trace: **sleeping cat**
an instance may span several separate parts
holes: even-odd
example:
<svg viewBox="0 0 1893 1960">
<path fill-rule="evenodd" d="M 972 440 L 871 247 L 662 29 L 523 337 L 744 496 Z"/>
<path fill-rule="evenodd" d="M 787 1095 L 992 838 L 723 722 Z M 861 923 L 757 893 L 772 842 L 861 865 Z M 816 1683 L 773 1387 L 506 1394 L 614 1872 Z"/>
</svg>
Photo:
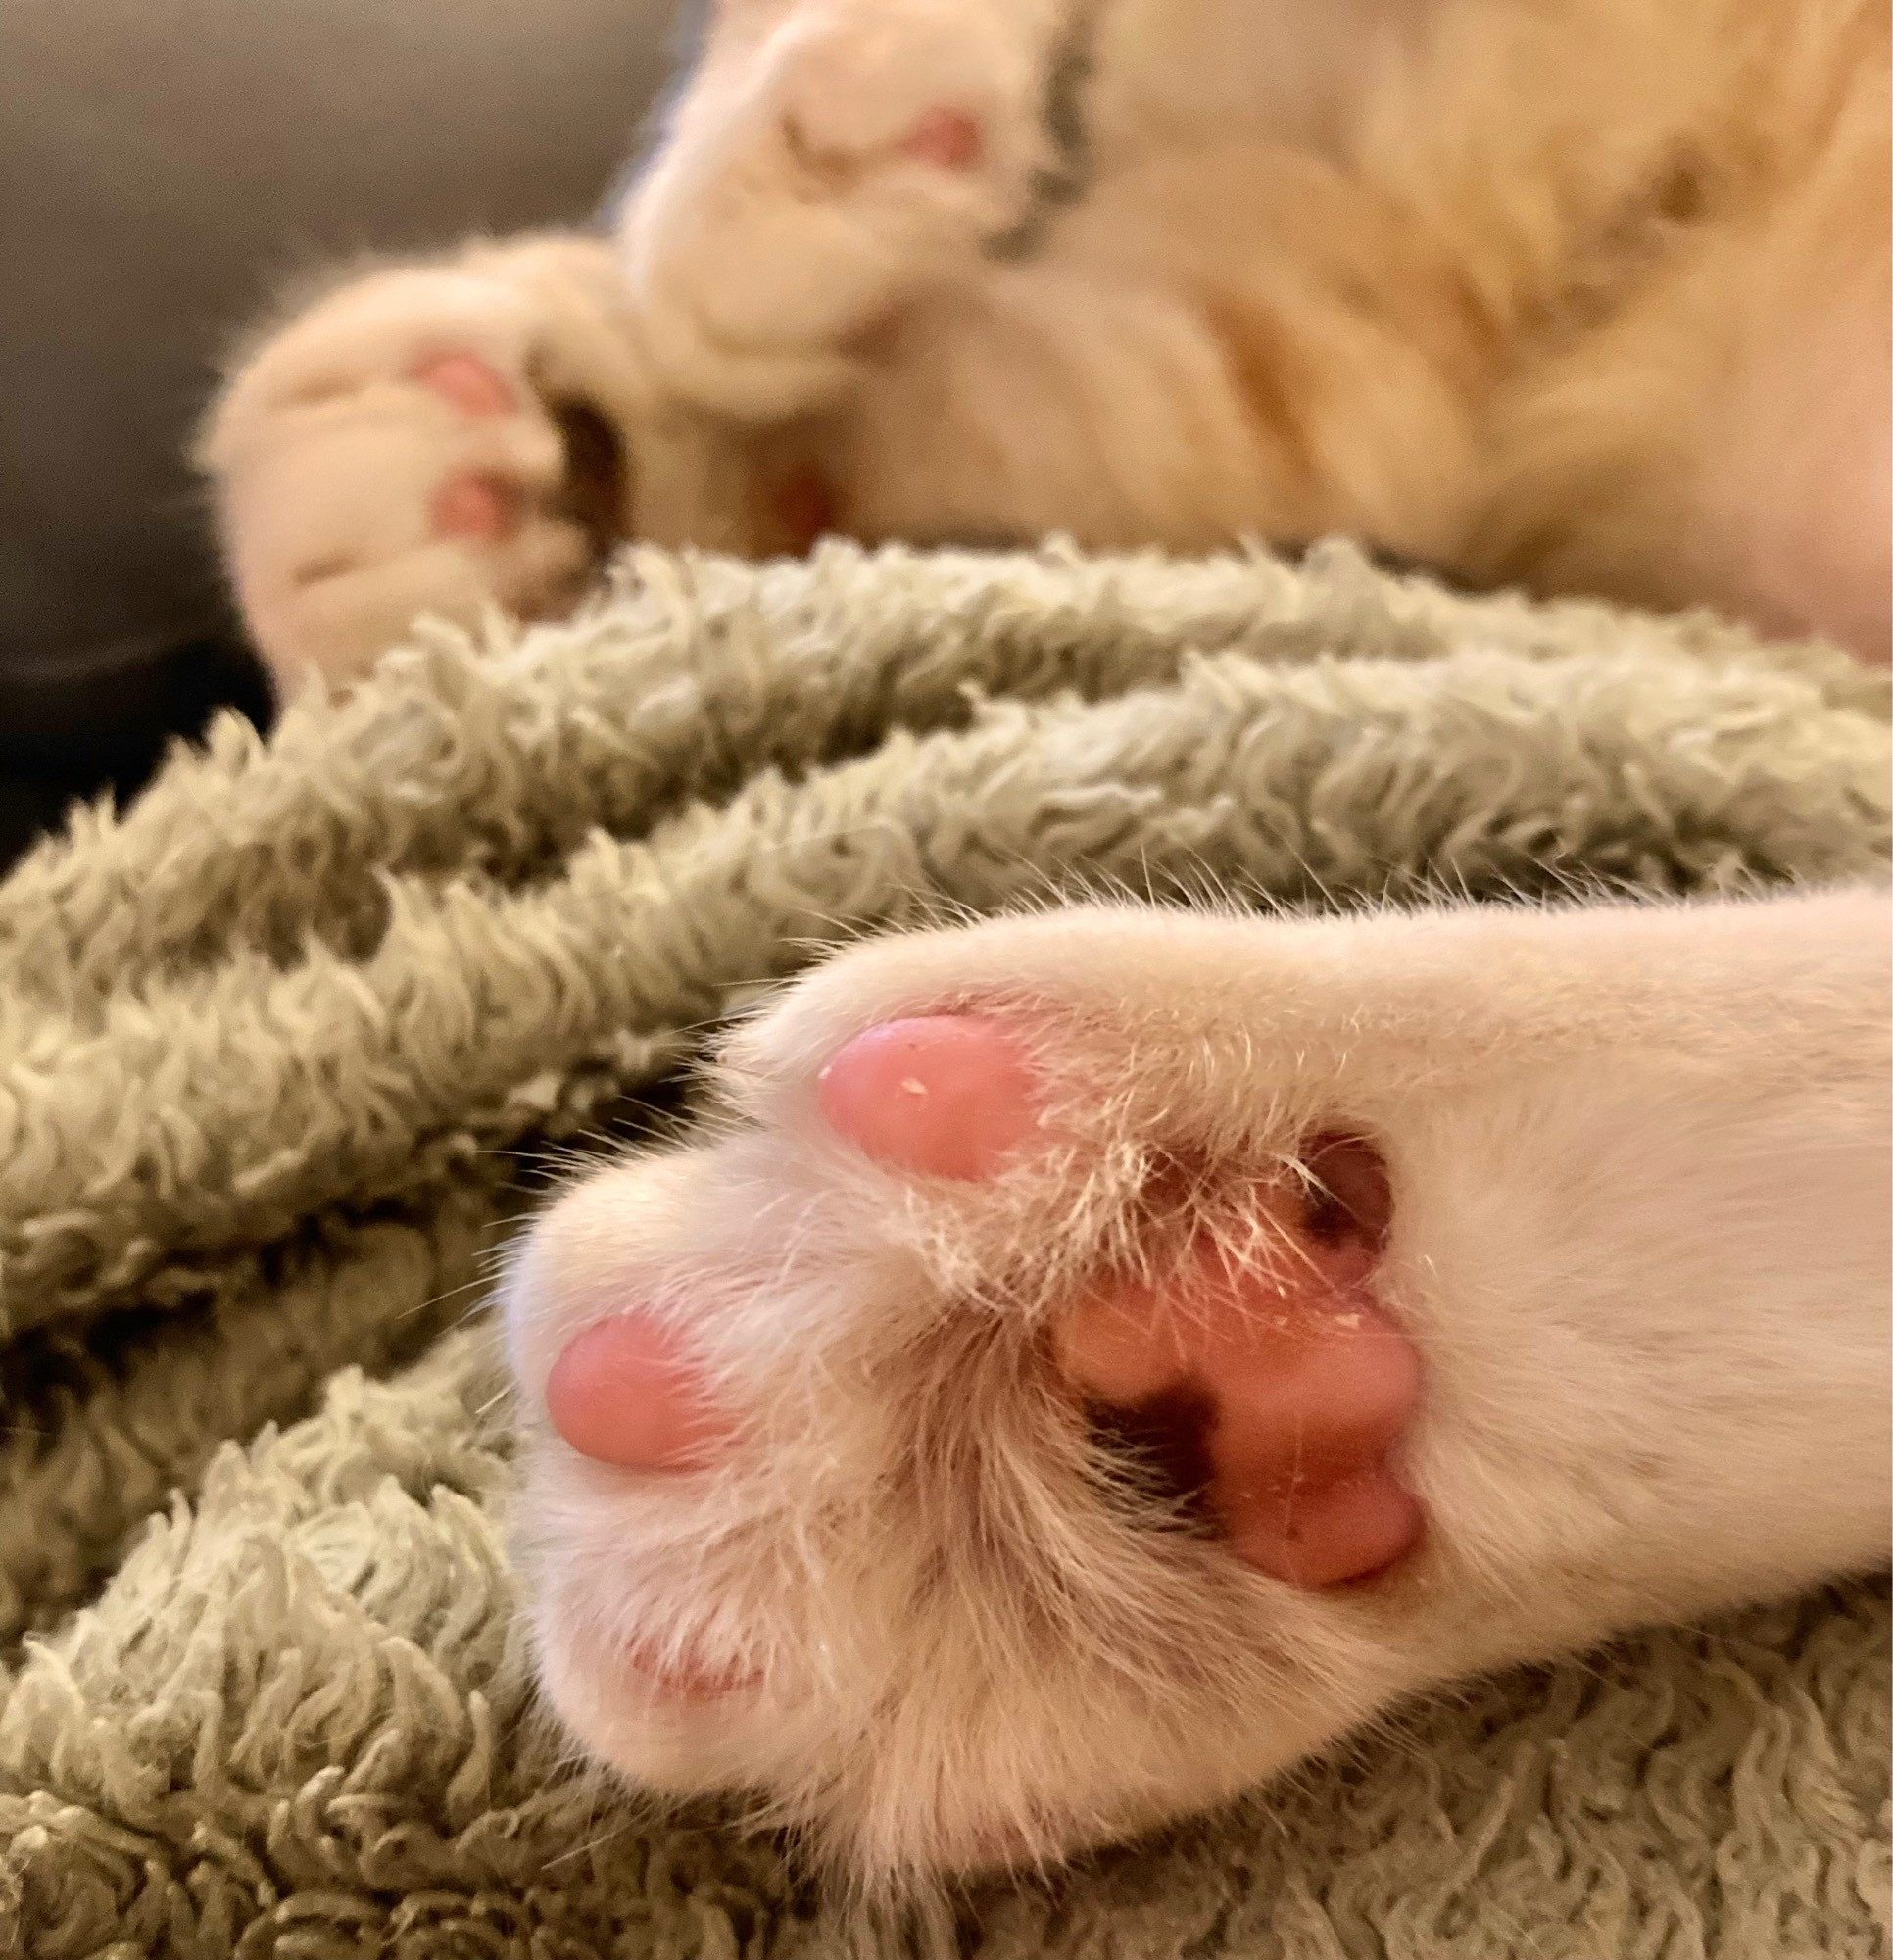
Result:
<svg viewBox="0 0 1893 1960">
<path fill-rule="evenodd" d="M 722 1139 L 592 1176 L 545 1214 L 509 1273 L 504 1321 L 525 1430 L 519 1542 L 548 1698 L 587 1750 L 658 1789 L 738 1788 L 864 1883 L 1045 1858 L 1211 1800 L 1276 1770 L 1422 1685 L 1879 1562 L 1888 1539 L 1889 905 L 1878 891 L 1760 902 L 1273 920 L 1094 906 L 855 948 L 730 1042 Z M 359 278 L 267 340 L 232 380 L 205 440 L 245 612 L 282 682 L 354 676 L 419 612 L 563 610 L 622 534 L 764 554 L 833 527 L 864 537 L 1038 536 L 1184 548 L 1345 530 L 1466 578 L 1723 609 L 1886 658 L 1888 632 L 1887 55 L 1881 9 L 1829 0 L 728 0 L 614 240 L 527 239 Z"/>
<path fill-rule="evenodd" d="M 1874 0 L 723 0 L 700 67 L 611 242 L 565 236 L 485 245 L 348 282 L 265 344 L 234 375 L 204 439 L 236 585 L 253 634 L 280 680 L 356 674 L 422 610 L 469 620 L 493 601 L 529 616 L 567 609 L 610 544 L 627 535 L 766 555 L 834 528 L 867 539 L 1014 538 L 1198 550 L 1249 536 L 1292 543 L 1342 530 L 1478 584 L 1512 581 L 1666 607 L 1707 601 L 1780 632 L 1823 631 L 1881 661 L 1889 640 L 1888 21 Z"/>
</svg>

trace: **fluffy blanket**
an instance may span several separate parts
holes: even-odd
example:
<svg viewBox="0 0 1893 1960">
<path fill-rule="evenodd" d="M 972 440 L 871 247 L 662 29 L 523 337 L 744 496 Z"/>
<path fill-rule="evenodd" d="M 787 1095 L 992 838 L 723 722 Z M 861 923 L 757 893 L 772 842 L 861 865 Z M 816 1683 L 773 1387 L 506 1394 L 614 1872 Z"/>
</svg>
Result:
<svg viewBox="0 0 1893 1960">
<path fill-rule="evenodd" d="M 1888 747 L 1882 689 L 1829 654 L 1766 649 L 1719 625 L 1453 598 L 1331 549 L 1302 565 L 828 551 L 804 566 L 633 556 L 609 599 L 577 622 L 484 642 L 425 634 L 349 704 L 299 706 L 267 746 L 226 723 L 121 817 L 89 812 L 0 888 L 0 1951 L 32 1956 L 811 1956 L 847 1949 L 849 1911 L 799 1879 L 783 1848 L 702 1814 L 657 1814 L 584 1772 L 533 1712 L 504 1548 L 509 1484 L 505 1411 L 478 1307 L 490 1250 L 574 1145 L 675 1120 L 677 1082 L 715 1018 L 850 933 L 1077 890 L 1247 893 L 1296 903 L 1639 885 L 1678 890 L 1876 871 L 1888 850 Z M 1887 1951 L 1888 1616 L 1884 1586 L 1869 1581 L 1442 1695 L 1234 1809 L 1035 1882 L 984 1886 L 961 1902 L 964 1956 L 1877 1956 Z"/>
</svg>

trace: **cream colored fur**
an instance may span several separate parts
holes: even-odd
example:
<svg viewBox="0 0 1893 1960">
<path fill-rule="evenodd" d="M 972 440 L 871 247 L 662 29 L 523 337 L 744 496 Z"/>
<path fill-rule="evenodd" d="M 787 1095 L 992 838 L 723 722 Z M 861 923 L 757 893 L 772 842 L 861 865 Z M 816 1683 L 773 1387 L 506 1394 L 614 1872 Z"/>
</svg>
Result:
<svg viewBox="0 0 1893 1960">
<path fill-rule="evenodd" d="M 737 1118 L 725 1142 L 596 1174 L 544 1216 L 510 1275 L 506 1328 L 530 1430 L 520 1526 L 546 1688 L 583 1745 L 659 1789 L 746 1788 L 861 1881 L 911 1880 L 941 1867 L 1044 1858 L 1214 1799 L 1272 1773 L 1417 1687 L 1879 1562 L 1888 1544 L 1888 907 L 1883 894 L 1838 893 L 1771 903 L 1553 911 L 1490 909 L 1292 922 L 1093 908 L 869 944 L 837 958 L 733 1041 L 722 1076 Z M 1192 1203 L 1203 1228 L 1245 1241 L 1253 1172 L 1336 1125 L 1379 1138 L 1396 1197 L 1379 1291 L 1421 1348 L 1427 1388 L 1401 1464 L 1430 1520 L 1421 1550 L 1368 1588 L 1307 1592 L 1249 1572 L 1214 1541 L 1139 1528 L 1103 1495 L 1046 1355 L 1044 1329 L 1085 1273 L 1137 1262 L 1152 1166 L 1183 1152 L 1216 1167 Z M 989 1186 L 912 1182 L 883 1171 L 830 1135 L 814 1110 L 813 1076 L 842 1041 L 885 1018 L 945 1005 L 998 1011 L 1029 1027 L 1069 1145 Z M 753 1425 L 728 1464 L 684 1480 L 630 1477 L 580 1458 L 532 1421 L 553 1356 L 582 1325 L 629 1304 L 679 1316 L 723 1396 Z M 642 1669 L 681 1655 L 764 1676 L 761 1690 L 702 1708 L 666 1702 Z"/>
<path fill-rule="evenodd" d="M 809 514 L 784 512 L 783 491 L 815 475 L 833 523 L 866 538 L 1071 534 L 1088 544 L 1199 548 L 1246 535 L 1292 541 L 1345 529 L 1462 576 L 1672 606 L 1706 600 L 1782 632 L 1824 630 L 1880 659 L 1888 640 L 1888 72 L 1885 11 L 1869 0 L 724 0 L 702 63 L 613 241 L 526 240 L 367 275 L 308 312 L 242 365 L 204 441 L 249 623 L 281 678 L 357 673 L 421 611 L 562 610 L 612 532 L 758 554 L 800 543 Z M 584 402 L 615 436 L 626 466 L 604 533 L 571 520 L 558 404 Z M 525 520 L 503 540 L 439 541 L 428 528 L 432 492 L 467 470 L 510 484 Z M 409 377 L 420 353 L 470 350 L 517 385 L 516 415 L 470 419 Z M 955 168 L 903 154 L 901 142 L 943 106 L 977 124 L 978 160 Z"/>
</svg>

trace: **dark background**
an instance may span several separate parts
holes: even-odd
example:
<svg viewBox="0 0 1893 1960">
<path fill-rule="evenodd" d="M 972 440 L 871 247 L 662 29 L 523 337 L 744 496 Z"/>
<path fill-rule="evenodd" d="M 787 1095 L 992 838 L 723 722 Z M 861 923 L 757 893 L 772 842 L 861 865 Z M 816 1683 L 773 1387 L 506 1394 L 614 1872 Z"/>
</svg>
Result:
<svg viewBox="0 0 1893 1960">
<path fill-rule="evenodd" d="M 678 0 L 0 0 L 0 865 L 11 859 L 76 796 L 135 790 L 174 736 L 194 734 L 225 703 L 267 724 L 269 693 L 229 613 L 186 448 L 223 353 L 289 277 L 345 253 L 442 245 L 464 235 L 586 220 L 634 149 L 673 59 Z"/>
</svg>

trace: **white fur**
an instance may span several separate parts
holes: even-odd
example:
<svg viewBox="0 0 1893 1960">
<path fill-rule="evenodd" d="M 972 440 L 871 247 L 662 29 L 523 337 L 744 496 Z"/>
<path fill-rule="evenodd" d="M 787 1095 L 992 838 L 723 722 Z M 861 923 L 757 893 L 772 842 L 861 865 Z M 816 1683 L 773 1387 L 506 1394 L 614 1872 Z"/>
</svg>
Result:
<svg viewBox="0 0 1893 1960">
<path fill-rule="evenodd" d="M 943 1867 L 1043 1858 L 1230 1793 L 1426 1684 L 1879 1562 L 1888 1543 L 1888 910 L 1884 894 L 1846 892 L 1753 903 L 1560 911 L 1474 910 L 1295 922 L 1092 908 L 868 944 L 831 962 L 732 1042 L 724 1072 L 735 1120 L 724 1142 L 598 1173 L 544 1215 L 506 1290 L 506 1329 L 529 1435 L 520 1533 L 547 1690 L 585 1747 L 659 1789 L 743 1788 L 864 1883 L 910 1880 Z M 1308 1593 L 1249 1572 L 1214 1543 L 1152 1529 L 1104 1499 L 1038 1335 L 1086 1273 L 1139 1257 L 1140 1194 L 1155 1154 L 1186 1149 L 1218 1168 L 1196 1204 L 1202 1226 L 1239 1236 L 1244 1195 L 1311 1127 L 1376 1136 L 1391 1170 L 1395 1209 L 1379 1291 L 1422 1351 L 1426 1389 L 1402 1465 L 1429 1517 L 1422 1549 L 1366 1588 Z M 813 1106 L 813 1075 L 843 1040 L 892 1015 L 969 1004 L 1017 1018 L 1052 1086 L 1064 1143 L 992 1185 L 943 1186 L 885 1173 L 829 1134 Z M 675 1314 L 746 1433 L 730 1461 L 699 1476 L 641 1478 L 579 1459 L 537 1417 L 551 1359 L 581 1325 L 632 1304 Z M 759 1670 L 760 1686 L 702 1709 L 671 1706 L 622 1658 L 626 1650 Z"/>
</svg>

